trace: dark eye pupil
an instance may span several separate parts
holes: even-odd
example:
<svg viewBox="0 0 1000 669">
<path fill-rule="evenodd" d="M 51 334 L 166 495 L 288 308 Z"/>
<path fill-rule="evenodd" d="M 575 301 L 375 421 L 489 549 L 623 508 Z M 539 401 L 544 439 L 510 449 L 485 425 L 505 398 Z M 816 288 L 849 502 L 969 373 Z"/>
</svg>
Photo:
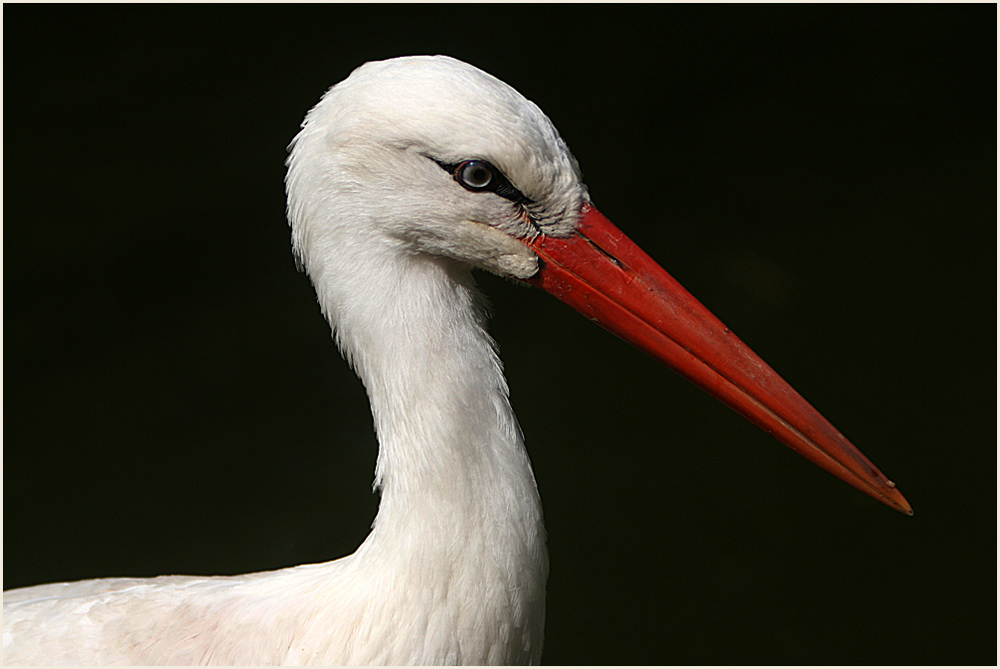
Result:
<svg viewBox="0 0 1000 669">
<path fill-rule="evenodd" d="M 493 174 L 489 166 L 480 161 L 468 161 L 459 168 L 459 176 L 465 186 L 474 189 L 482 189 L 487 187 L 493 181 Z"/>
</svg>

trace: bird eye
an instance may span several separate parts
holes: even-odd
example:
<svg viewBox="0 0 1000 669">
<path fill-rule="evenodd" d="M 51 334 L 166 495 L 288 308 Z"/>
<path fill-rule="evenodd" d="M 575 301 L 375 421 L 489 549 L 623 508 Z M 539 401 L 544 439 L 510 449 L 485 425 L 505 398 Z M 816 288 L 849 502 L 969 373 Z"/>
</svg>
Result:
<svg viewBox="0 0 1000 669">
<path fill-rule="evenodd" d="M 502 172 L 489 162 L 484 160 L 472 159 L 457 163 L 450 163 L 438 160 L 430 156 L 425 156 L 432 160 L 453 177 L 461 186 L 470 191 L 477 192 L 491 192 L 514 203 L 522 205 L 531 204 L 533 201 L 512 185 Z"/>
<path fill-rule="evenodd" d="M 456 172 L 456 176 L 461 184 L 470 190 L 478 191 L 489 188 L 494 180 L 494 174 L 492 166 L 484 161 L 474 160 L 469 160 L 460 164 Z"/>
</svg>

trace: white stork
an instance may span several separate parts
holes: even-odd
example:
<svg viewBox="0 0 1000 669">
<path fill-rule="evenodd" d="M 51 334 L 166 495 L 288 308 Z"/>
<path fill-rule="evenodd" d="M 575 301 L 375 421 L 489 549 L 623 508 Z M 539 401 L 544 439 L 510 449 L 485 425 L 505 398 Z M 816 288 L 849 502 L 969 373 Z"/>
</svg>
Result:
<svg viewBox="0 0 1000 669">
<path fill-rule="evenodd" d="M 371 533 L 354 554 L 335 561 L 238 576 L 117 578 L 42 585 L 4 592 L 3 661 L 8 664 L 537 664 L 541 658 L 548 564 L 539 495 L 471 270 L 475 267 L 539 286 L 676 370 L 816 464 L 897 510 L 912 513 L 907 501 L 874 466 L 732 333 L 593 207 L 573 157 L 546 115 L 511 87 L 466 63 L 439 56 L 402 58 L 366 64 L 329 90 L 306 117 L 288 158 L 287 195 L 294 253 L 309 274 L 341 351 L 367 387 L 379 442 L 375 481 L 382 499 Z"/>
</svg>

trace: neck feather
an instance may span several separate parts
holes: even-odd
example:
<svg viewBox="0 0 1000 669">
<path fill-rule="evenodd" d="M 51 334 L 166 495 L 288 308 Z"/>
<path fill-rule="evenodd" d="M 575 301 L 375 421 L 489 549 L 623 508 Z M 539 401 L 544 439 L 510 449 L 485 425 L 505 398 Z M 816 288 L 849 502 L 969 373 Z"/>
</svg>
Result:
<svg viewBox="0 0 1000 669">
<path fill-rule="evenodd" d="M 340 345 L 368 389 L 380 447 L 375 480 L 383 495 L 373 531 L 355 557 L 372 563 L 404 580 L 423 583 L 447 581 L 457 607 L 478 601 L 486 618 L 508 619 L 499 625 L 530 639 L 534 656 L 540 647 L 547 563 L 539 497 L 519 428 L 509 402 L 507 386 L 493 342 L 486 331 L 483 305 L 468 269 L 449 260 L 402 254 L 376 284 L 367 281 L 366 299 L 348 301 L 362 290 L 359 284 L 343 294 L 334 311 L 327 308 Z"/>
</svg>

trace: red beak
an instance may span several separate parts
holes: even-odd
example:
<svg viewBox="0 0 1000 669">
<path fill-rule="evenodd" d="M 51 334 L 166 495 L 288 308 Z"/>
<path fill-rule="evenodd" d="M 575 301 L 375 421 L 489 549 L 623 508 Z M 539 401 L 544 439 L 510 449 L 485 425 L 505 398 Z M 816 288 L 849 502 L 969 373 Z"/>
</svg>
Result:
<svg viewBox="0 0 1000 669">
<path fill-rule="evenodd" d="M 870 496 L 899 511 L 912 516 L 912 507 L 892 483 L 849 441 L 705 307 L 596 209 L 586 204 L 577 230 L 567 238 L 540 236 L 528 243 L 542 260 L 540 272 L 527 281 L 547 291 L 592 320 L 663 363 L 770 434 L 797 453 Z"/>
</svg>

